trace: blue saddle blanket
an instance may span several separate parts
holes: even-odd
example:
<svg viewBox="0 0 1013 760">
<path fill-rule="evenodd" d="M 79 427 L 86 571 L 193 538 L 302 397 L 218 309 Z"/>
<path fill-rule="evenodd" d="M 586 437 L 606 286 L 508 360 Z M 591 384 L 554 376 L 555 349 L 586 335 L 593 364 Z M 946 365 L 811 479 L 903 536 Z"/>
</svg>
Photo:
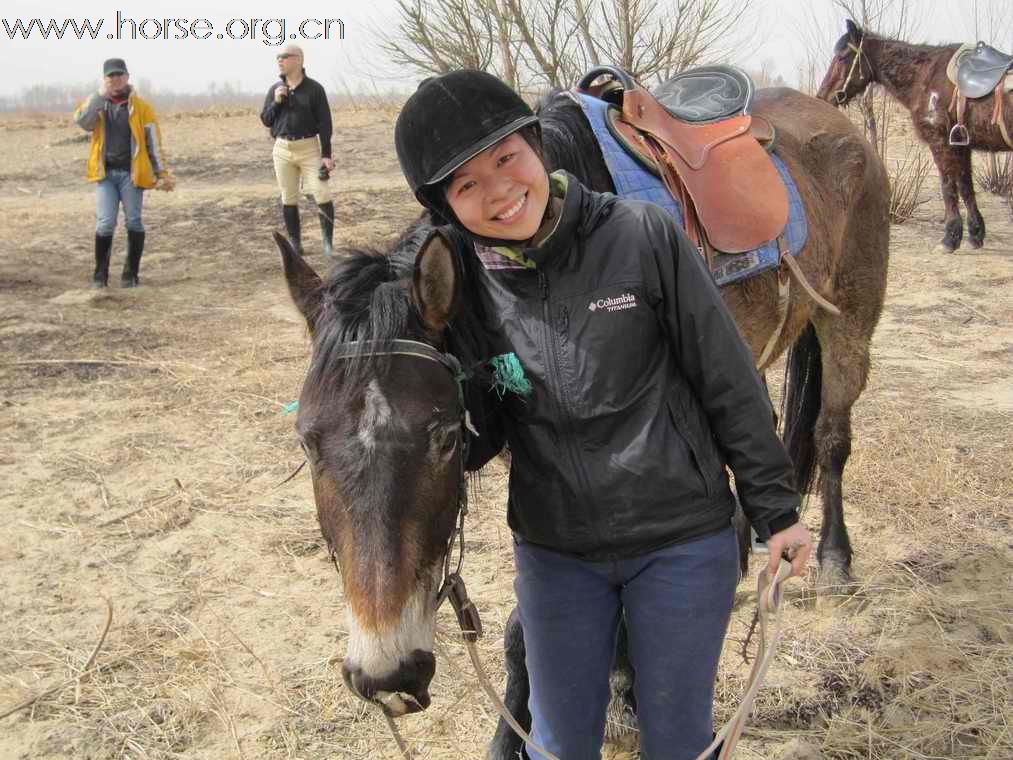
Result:
<svg viewBox="0 0 1013 760">
<path fill-rule="evenodd" d="M 575 92 L 574 96 L 580 104 L 598 142 L 618 195 L 624 198 L 648 201 L 660 206 L 674 216 L 681 225 L 685 225 L 681 204 L 674 199 L 662 181 L 631 156 L 612 134 L 606 122 L 606 114 L 609 104 L 599 99 Z M 779 256 L 777 241 L 773 240 L 752 251 L 732 254 L 716 252 L 712 274 L 717 285 L 728 285 L 754 276 L 778 266 Z M 770 154 L 789 195 L 789 218 L 784 233 L 787 246 L 792 255 L 796 255 L 806 243 L 808 232 L 804 208 L 798 189 L 782 160 L 775 154 Z"/>
</svg>

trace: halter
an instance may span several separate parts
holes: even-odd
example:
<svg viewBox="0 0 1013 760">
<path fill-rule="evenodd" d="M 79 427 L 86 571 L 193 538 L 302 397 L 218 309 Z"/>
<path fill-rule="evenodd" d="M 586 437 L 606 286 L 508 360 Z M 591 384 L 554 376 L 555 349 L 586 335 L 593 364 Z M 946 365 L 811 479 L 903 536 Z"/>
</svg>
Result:
<svg viewBox="0 0 1013 760">
<path fill-rule="evenodd" d="M 860 62 L 862 58 L 865 38 L 864 32 L 857 47 L 849 41 L 848 48 L 855 52 L 855 56 L 853 60 L 847 76 L 842 86 L 834 93 L 834 98 L 837 105 L 842 105 L 848 98 L 846 91 L 849 85 L 857 67 L 860 77 L 863 76 Z"/>
</svg>

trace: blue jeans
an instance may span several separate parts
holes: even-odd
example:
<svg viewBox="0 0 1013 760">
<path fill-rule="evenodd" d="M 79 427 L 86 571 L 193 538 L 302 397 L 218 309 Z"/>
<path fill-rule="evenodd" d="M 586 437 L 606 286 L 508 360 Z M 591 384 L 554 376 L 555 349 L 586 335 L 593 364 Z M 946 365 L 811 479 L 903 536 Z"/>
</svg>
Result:
<svg viewBox="0 0 1013 760">
<path fill-rule="evenodd" d="M 634 672 L 642 760 L 693 760 L 713 739 L 712 710 L 715 676 L 738 579 L 738 558 L 735 534 L 731 527 L 720 532 L 629 559 L 586 563 L 515 539 L 516 593 L 525 641 L 533 740 L 563 760 L 586 760 L 600 756 L 610 693 L 608 679 L 621 614 L 625 613 L 629 636 L 629 653 Z M 526 753 L 533 760 L 545 757 L 528 744 Z"/>
<path fill-rule="evenodd" d="M 106 171 L 106 177 L 97 184 L 96 227 L 96 235 L 112 236 L 116 226 L 120 202 L 123 206 L 126 227 L 128 231 L 143 232 L 142 213 L 143 190 L 134 185 L 129 170 L 111 169 Z"/>
</svg>

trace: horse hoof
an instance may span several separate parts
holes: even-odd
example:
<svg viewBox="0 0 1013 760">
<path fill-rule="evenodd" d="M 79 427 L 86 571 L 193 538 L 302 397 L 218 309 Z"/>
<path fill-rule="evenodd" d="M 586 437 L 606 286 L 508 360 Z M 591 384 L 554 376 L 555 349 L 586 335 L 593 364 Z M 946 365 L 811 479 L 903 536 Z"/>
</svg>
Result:
<svg viewBox="0 0 1013 760">
<path fill-rule="evenodd" d="M 948 254 L 952 253 L 956 250 L 956 246 L 952 246 L 944 242 L 938 244 L 935 248 L 935 252 L 939 253 Z"/>
<path fill-rule="evenodd" d="M 843 564 L 824 559 L 820 568 L 816 588 L 818 595 L 824 600 L 848 596 L 853 588 L 853 582 L 849 572 Z"/>
<path fill-rule="evenodd" d="M 983 240 L 976 240 L 970 239 L 969 244 L 970 248 L 975 249 L 981 249 L 983 246 Z"/>
</svg>

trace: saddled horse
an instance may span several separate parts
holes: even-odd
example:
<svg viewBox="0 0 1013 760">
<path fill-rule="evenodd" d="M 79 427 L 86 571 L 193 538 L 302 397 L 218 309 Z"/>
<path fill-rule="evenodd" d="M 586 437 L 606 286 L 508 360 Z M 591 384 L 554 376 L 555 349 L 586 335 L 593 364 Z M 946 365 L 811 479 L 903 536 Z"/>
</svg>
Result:
<svg viewBox="0 0 1013 760">
<path fill-rule="evenodd" d="M 415 224 L 389 251 L 349 251 L 324 281 L 278 236 L 290 294 L 306 320 L 313 341 L 313 358 L 301 392 L 297 428 L 310 463 L 320 527 L 340 570 L 351 621 L 342 677 L 354 692 L 396 716 L 426 708 L 430 702 L 428 687 L 436 666 L 432 651 L 435 604 L 446 573 L 444 565 L 461 505 L 466 420 L 460 368 L 470 369 L 489 356 L 482 339 L 482 316 L 468 298 L 479 262 L 468 245 L 452 233 L 436 234 L 425 220 Z M 788 364 L 784 424 L 800 487 L 806 488 L 820 467 L 824 507 L 819 556 L 823 583 L 838 589 L 848 582 L 852 551 L 843 520 L 842 474 L 851 446 L 850 410 L 865 385 L 869 367 L 869 346 L 885 294 L 889 230 L 887 180 L 881 163 L 850 121 L 826 104 L 785 88 L 758 92 L 753 112 L 764 115 L 780 131 L 777 151 L 797 183 L 809 222 L 809 236 L 797 262 L 814 289 L 839 307 L 840 317 L 818 309 L 807 294 L 793 290 L 786 315 L 778 310 L 778 272 L 724 288 L 724 297 L 756 357 L 785 318 L 772 358 L 793 346 Z M 613 183 L 580 107 L 563 93 L 550 95 L 539 107 L 548 167 L 567 169 L 592 188 L 611 191 Z M 509 706 L 524 724 L 527 717 L 522 633 L 513 615 L 506 631 Z M 519 742 L 502 723 L 488 757 L 498 760 L 515 757 Z"/>
<path fill-rule="evenodd" d="M 817 94 L 821 99 L 843 106 L 862 94 L 870 84 L 877 83 L 909 111 L 916 134 L 929 147 L 939 173 L 945 210 L 945 230 L 941 245 L 948 253 L 960 247 L 963 236 L 963 223 L 958 206 L 958 194 L 966 206 L 969 243 L 972 248 L 981 248 L 986 237 L 985 223 L 976 203 L 971 158 L 971 150 L 995 152 L 1013 150 L 1013 58 L 980 45 L 984 54 L 980 70 L 969 75 L 966 82 L 969 95 L 962 100 L 956 83 L 949 80 L 957 77 L 951 63 L 961 46 L 955 43 L 941 46 L 910 43 L 873 34 L 848 19 L 846 31 L 835 44 L 833 57 Z"/>
</svg>

